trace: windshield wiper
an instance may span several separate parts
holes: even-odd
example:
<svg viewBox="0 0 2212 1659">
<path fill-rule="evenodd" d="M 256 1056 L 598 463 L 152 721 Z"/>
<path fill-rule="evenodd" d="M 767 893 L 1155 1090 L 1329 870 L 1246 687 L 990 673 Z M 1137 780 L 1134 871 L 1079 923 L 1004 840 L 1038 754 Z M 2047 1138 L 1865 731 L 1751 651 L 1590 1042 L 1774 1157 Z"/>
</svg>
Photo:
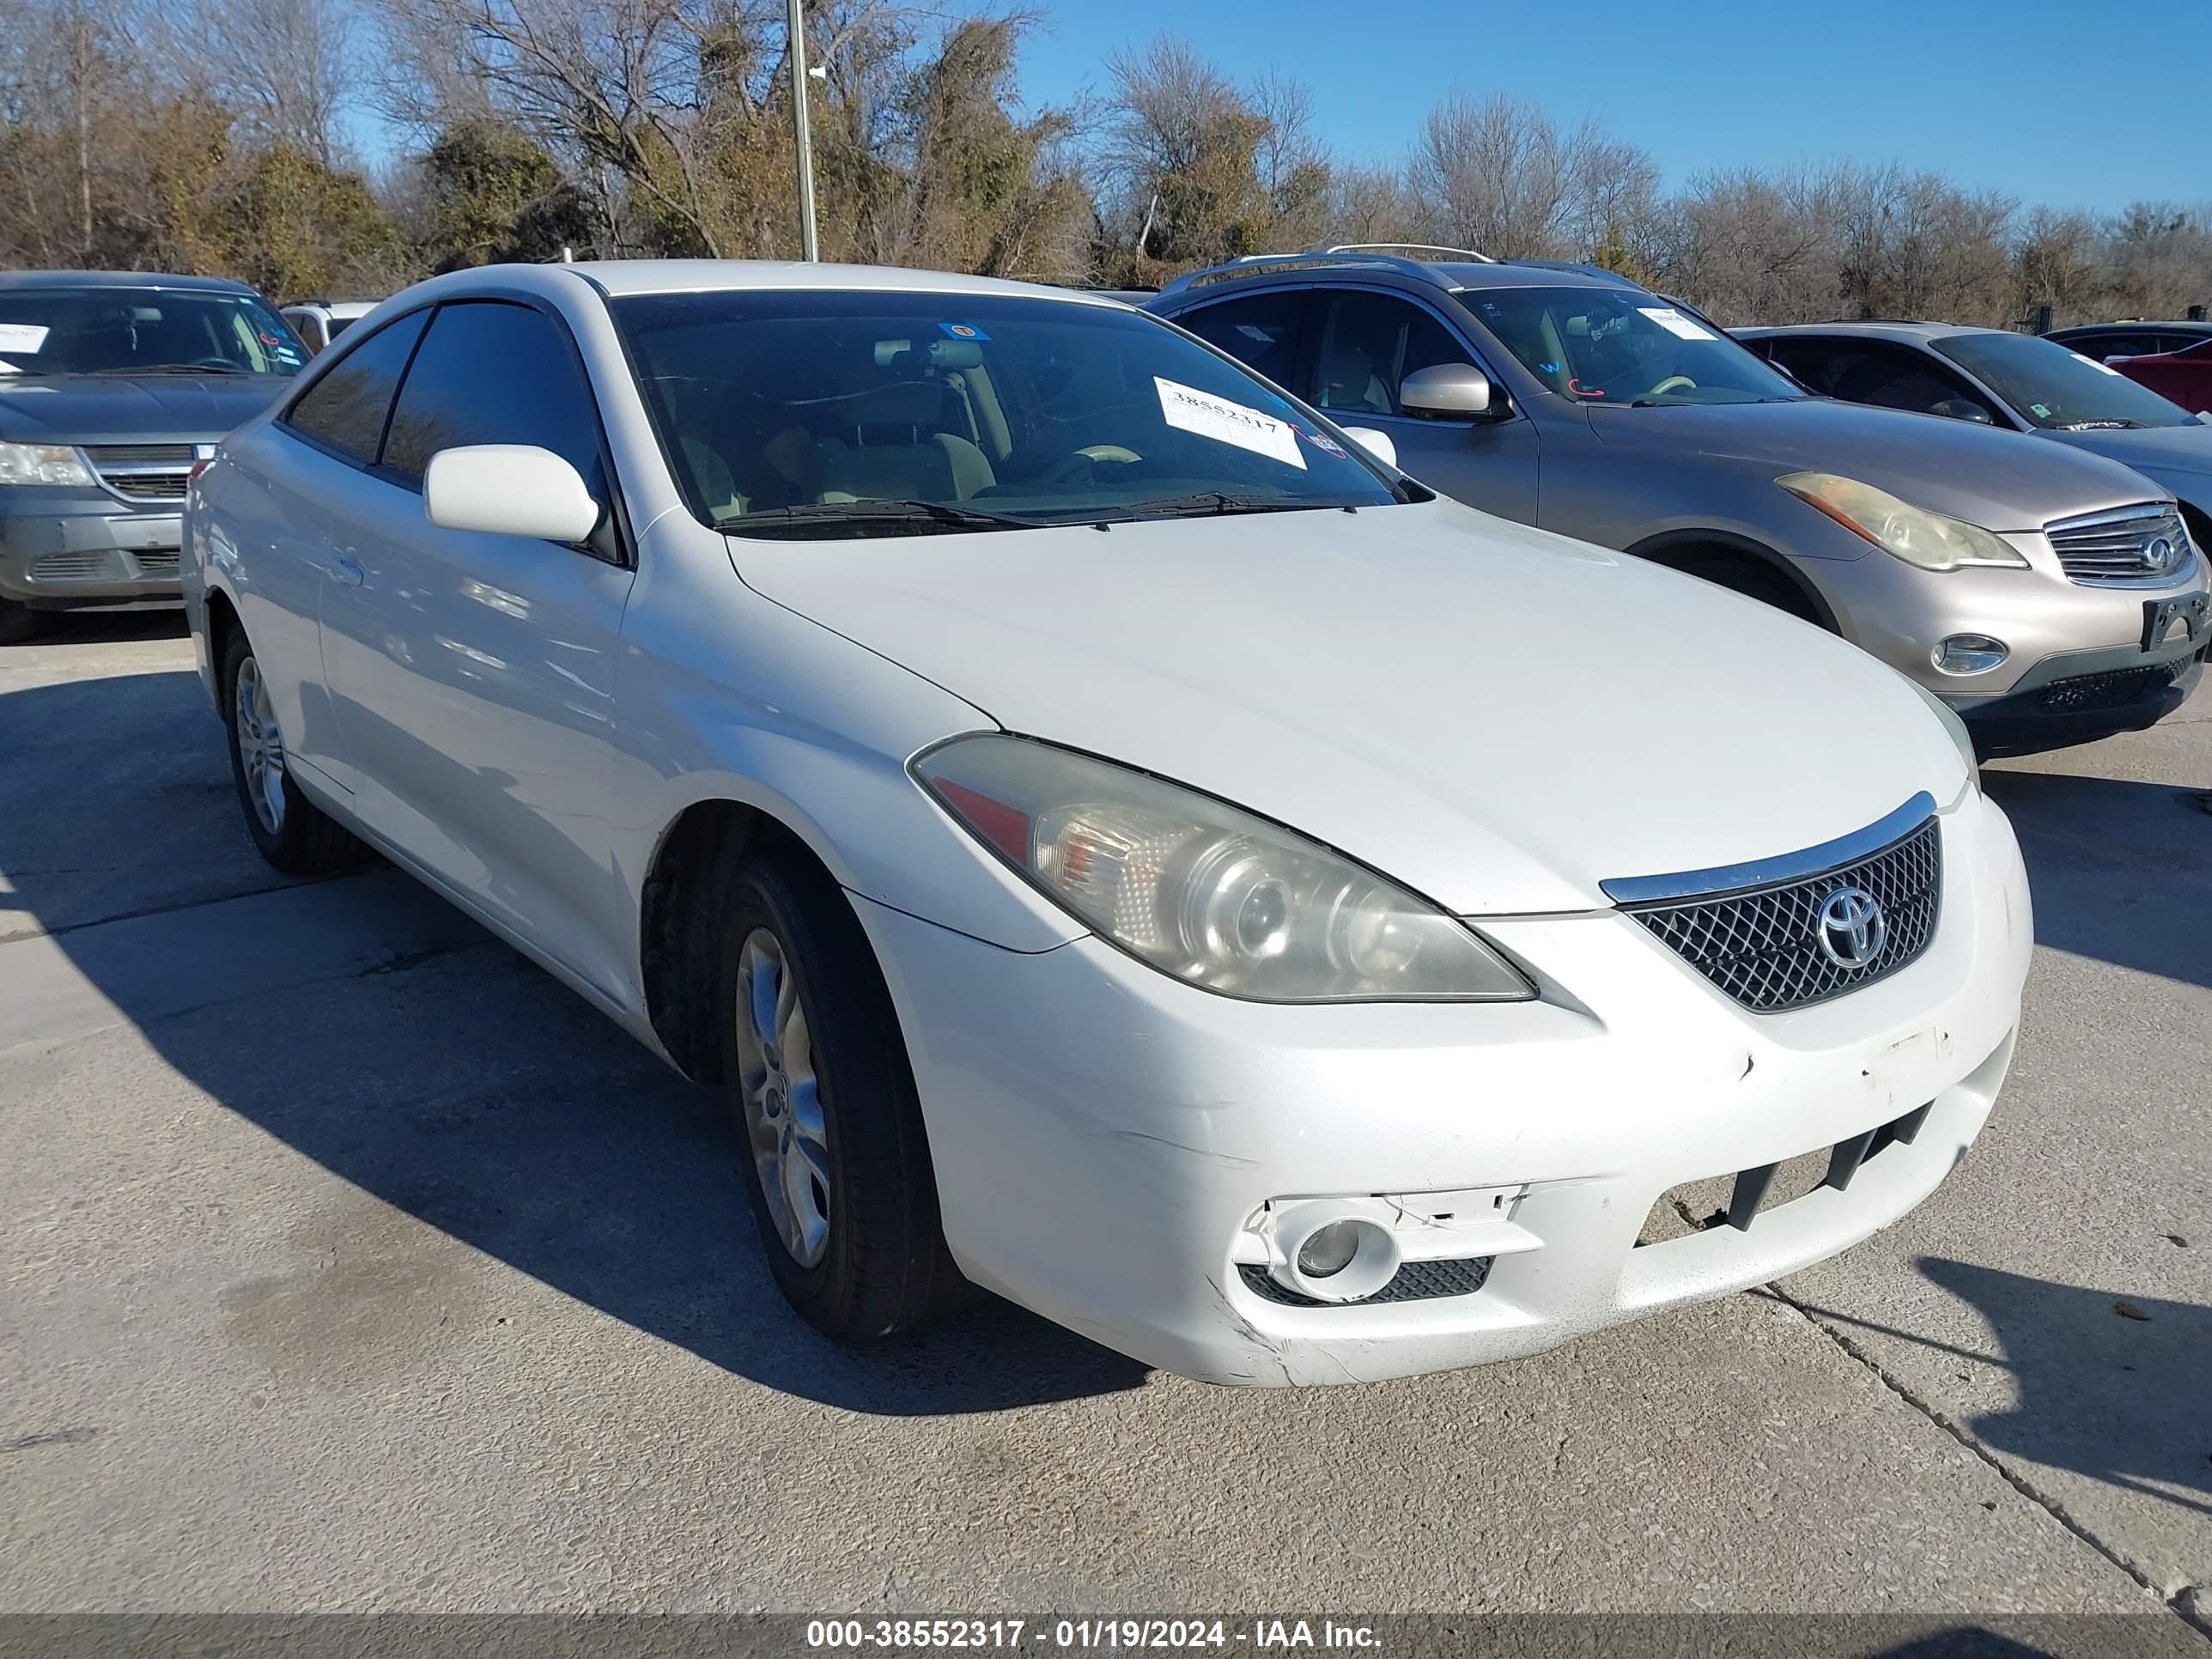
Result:
<svg viewBox="0 0 2212 1659">
<path fill-rule="evenodd" d="M 2143 423 L 2132 419 L 2120 418 L 2117 419 L 2091 419 L 2062 423 L 2059 429 L 2074 431 L 2098 429 L 2143 429 Z"/>
<path fill-rule="evenodd" d="M 154 364 L 120 366 L 84 372 L 89 375 L 104 376 L 109 375 L 129 376 L 155 374 L 240 374 L 252 372 L 236 366 L 179 363 L 157 363 Z"/>
<path fill-rule="evenodd" d="M 944 526 L 955 529 L 1032 529 L 1042 527 L 1036 520 L 969 507 L 918 499 L 894 499 L 798 504 L 781 507 L 758 509 L 715 520 L 714 529 L 739 532 L 784 525 L 802 526 L 856 522 Z"/>
<path fill-rule="evenodd" d="M 1181 496 L 1134 503 L 1107 512 L 1090 512 L 1082 515 L 1084 521 L 1120 521 L 1146 519 L 1340 508 L 1370 504 L 1245 496 L 1221 491 L 1207 491 Z"/>
</svg>

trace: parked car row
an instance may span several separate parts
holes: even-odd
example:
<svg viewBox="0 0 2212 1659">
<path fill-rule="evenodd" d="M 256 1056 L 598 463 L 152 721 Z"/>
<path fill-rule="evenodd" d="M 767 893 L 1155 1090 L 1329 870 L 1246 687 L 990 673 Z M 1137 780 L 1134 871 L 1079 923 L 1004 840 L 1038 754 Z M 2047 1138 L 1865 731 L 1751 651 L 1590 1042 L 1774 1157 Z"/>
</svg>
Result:
<svg viewBox="0 0 2212 1659">
<path fill-rule="evenodd" d="M 1592 270 L 1362 249 L 1243 262 L 1186 280 L 1148 304 L 935 273 L 694 261 L 497 267 L 435 278 L 359 319 L 185 473 L 180 589 L 249 835 L 277 869 L 314 873 L 380 852 L 483 921 L 690 1077 L 725 1090 L 758 1242 L 791 1305 L 832 1337 L 868 1342 L 916 1328 L 979 1284 L 1148 1363 L 1217 1382 L 1274 1385 L 1366 1380 L 1528 1354 L 1639 1314 L 1765 1281 L 1848 1247 L 1924 1199 L 1977 1139 L 2010 1065 L 2033 927 L 2018 845 L 1977 781 L 1973 720 L 1986 748 L 2041 745 L 2154 719 L 2203 672 L 2205 571 L 2172 495 L 2118 462 L 2058 442 L 1816 396 L 1686 307 Z M 1720 1177 L 1729 1203 L 1692 1213 L 1680 1194 Z M 184 301 L 106 301 L 153 327 Z"/>
</svg>

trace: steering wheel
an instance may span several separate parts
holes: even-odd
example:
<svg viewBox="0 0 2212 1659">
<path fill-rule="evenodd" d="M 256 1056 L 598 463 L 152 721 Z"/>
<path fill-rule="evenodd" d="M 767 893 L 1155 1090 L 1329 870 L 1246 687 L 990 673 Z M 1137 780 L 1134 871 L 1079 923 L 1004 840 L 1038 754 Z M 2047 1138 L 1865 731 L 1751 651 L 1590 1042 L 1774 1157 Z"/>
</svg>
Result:
<svg viewBox="0 0 2212 1659">
<path fill-rule="evenodd" d="M 1677 389 L 1698 389 L 1696 383 L 1686 375 L 1674 374 L 1667 377 L 1650 388 L 1644 395 L 1648 397 L 1653 397 Z"/>
<path fill-rule="evenodd" d="M 1133 451 L 1120 445 L 1097 444 L 1074 451 L 1051 465 L 1042 476 L 1040 483 L 1055 485 L 1072 482 L 1098 463 L 1133 464 L 1143 459 Z"/>
</svg>

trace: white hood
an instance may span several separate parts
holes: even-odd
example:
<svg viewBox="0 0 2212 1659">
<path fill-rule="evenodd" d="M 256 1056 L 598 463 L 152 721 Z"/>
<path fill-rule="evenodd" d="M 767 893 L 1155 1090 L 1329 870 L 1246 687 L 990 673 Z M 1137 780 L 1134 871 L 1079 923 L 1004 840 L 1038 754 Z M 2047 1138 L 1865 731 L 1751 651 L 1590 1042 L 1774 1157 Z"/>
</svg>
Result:
<svg viewBox="0 0 2212 1659">
<path fill-rule="evenodd" d="M 1009 730 L 1066 744 L 1200 787 L 1340 848 L 1461 915 L 1559 911 L 1602 905 L 1604 879 L 1700 869 L 1790 853 L 1865 827 L 1923 789 L 1948 802 L 1965 779 L 1949 738 L 1899 675 L 1854 647 L 1762 605 L 1640 562 L 1441 501 L 1433 504 L 921 538 L 730 543 L 740 574 L 755 589 L 956 693 Z"/>
</svg>

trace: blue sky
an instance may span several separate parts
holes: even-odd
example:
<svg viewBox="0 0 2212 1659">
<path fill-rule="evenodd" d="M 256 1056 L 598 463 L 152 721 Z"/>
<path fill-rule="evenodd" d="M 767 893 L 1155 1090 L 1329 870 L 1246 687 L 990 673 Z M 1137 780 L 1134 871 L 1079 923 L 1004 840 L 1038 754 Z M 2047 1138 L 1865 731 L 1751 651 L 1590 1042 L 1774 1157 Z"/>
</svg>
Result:
<svg viewBox="0 0 2212 1659">
<path fill-rule="evenodd" d="M 1103 88 L 1103 60 L 1124 46 L 1172 31 L 1240 76 L 1273 67 L 1312 88 L 1319 137 L 1351 159 L 1384 160 L 1403 153 L 1430 106 L 1455 88 L 1520 94 L 1571 120 L 1589 113 L 1653 153 L 1671 185 L 1710 167 L 1849 157 L 1931 167 L 2034 202 L 2110 210 L 2137 198 L 2212 199 L 2212 134 L 2202 106 L 2202 76 L 2179 67 L 2212 62 L 2212 0 L 2110 0 L 2100 6 L 2041 0 L 1048 0 L 1024 57 L 1025 97 L 1061 102 L 1085 82 Z"/>
<path fill-rule="evenodd" d="M 2212 133 L 2202 106 L 2202 65 L 2212 60 L 2212 0 L 1032 0 L 1036 22 L 1023 56 L 1023 94 L 1033 104 L 1062 103 L 1107 85 L 1104 61 L 1118 50 L 1173 32 L 1241 78 L 1272 69 L 1312 88 L 1317 137 L 1346 159 L 1378 162 L 1404 155 L 1428 108 L 1455 88 L 1526 96 L 1569 123 L 1589 114 L 1650 151 L 1671 185 L 1707 168 L 1832 160 L 1898 161 L 2035 203 L 2110 211 L 2136 199 L 2212 200 Z M 390 142 L 366 116 L 356 135 L 374 155 Z M 948 13 L 1007 8 L 981 0 L 945 0 Z"/>
</svg>

